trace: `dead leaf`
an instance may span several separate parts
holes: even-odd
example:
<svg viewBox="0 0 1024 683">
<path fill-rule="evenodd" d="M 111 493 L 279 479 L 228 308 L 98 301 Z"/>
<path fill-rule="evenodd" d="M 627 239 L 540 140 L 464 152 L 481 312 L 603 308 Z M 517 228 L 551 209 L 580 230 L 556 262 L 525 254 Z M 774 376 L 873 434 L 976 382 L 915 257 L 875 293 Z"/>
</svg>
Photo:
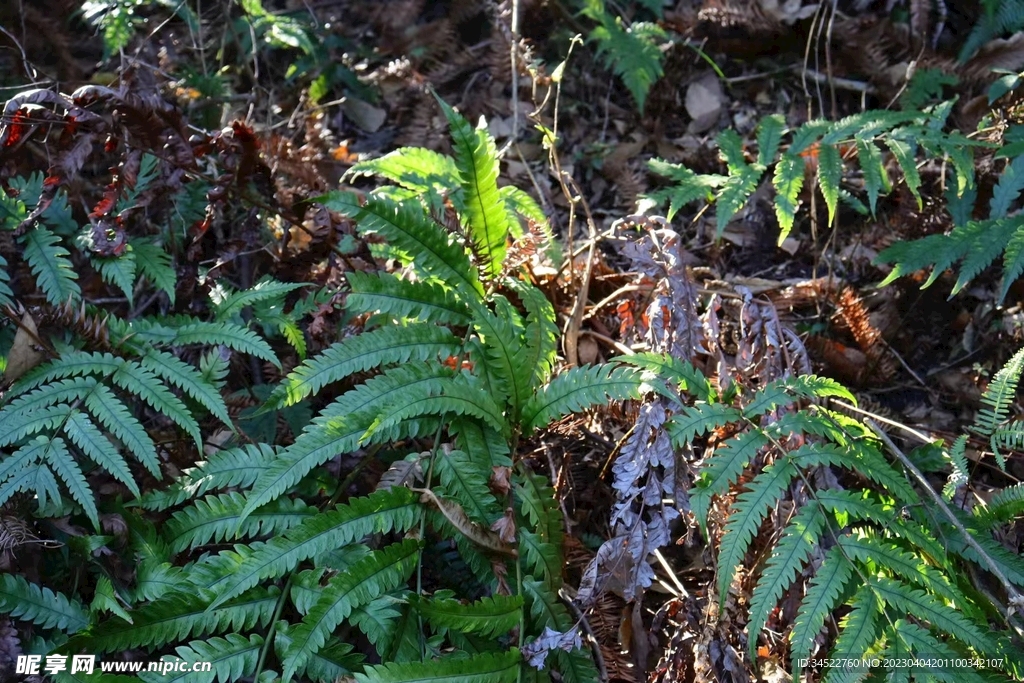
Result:
<svg viewBox="0 0 1024 683">
<path fill-rule="evenodd" d="M 688 127 L 688 131 L 695 134 L 705 132 L 715 125 L 723 109 L 724 101 L 724 94 L 717 76 L 712 73 L 708 73 L 698 80 L 693 82 L 688 86 L 685 99 L 685 107 L 688 113 L 693 120 Z"/>
<path fill-rule="evenodd" d="M 386 111 L 360 99 L 348 96 L 341 105 L 342 111 L 358 128 L 370 133 L 378 131 L 385 122 L 387 115 Z"/>
<path fill-rule="evenodd" d="M 23 315 L 7 359 L 7 366 L 4 372 L 4 380 L 8 383 L 15 381 L 27 372 L 45 360 L 45 354 L 40 346 L 37 327 L 30 313 L 26 311 Z"/>
<path fill-rule="evenodd" d="M 505 511 L 504 515 L 492 524 L 491 530 L 496 532 L 501 540 L 509 544 L 515 543 L 516 539 L 516 526 L 514 512 L 510 506 Z"/>
<path fill-rule="evenodd" d="M 480 547 L 495 554 L 517 557 L 519 552 L 508 544 L 495 532 L 484 528 L 470 520 L 460 505 L 454 501 L 444 500 L 440 498 L 429 489 L 415 489 L 411 489 L 421 494 L 421 502 L 433 504 L 444 516 L 461 534 Z"/>
</svg>

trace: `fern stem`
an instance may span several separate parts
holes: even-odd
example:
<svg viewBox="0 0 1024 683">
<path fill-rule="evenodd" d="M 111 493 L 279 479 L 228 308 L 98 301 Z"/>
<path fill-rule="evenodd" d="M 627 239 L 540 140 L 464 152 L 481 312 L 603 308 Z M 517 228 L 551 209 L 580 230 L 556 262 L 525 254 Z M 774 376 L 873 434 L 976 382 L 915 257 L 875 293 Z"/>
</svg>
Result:
<svg viewBox="0 0 1024 683">
<path fill-rule="evenodd" d="M 1005 615 L 1012 614 L 1013 610 L 1021 608 L 1024 604 L 1024 597 L 1008 579 L 996 563 L 975 539 L 972 535 L 953 513 L 940 495 L 935 491 L 921 472 L 894 443 L 884 431 L 871 419 L 866 419 L 865 423 L 900 461 L 905 468 L 910 472 L 949 521 L 963 537 L 965 541 L 983 560 L 992 574 L 999 580 L 1007 594 L 1011 607 L 1007 608 L 1001 605 L 997 605 Z"/>
<path fill-rule="evenodd" d="M 288 575 L 273 614 L 267 634 L 262 647 L 253 679 L 254 681 L 258 682 L 266 661 L 266 657 L 271 646 L 278 622 L 285 603 L 288 597 L 292 580 L 296 570 L 294 567 Z"/>
</svg>

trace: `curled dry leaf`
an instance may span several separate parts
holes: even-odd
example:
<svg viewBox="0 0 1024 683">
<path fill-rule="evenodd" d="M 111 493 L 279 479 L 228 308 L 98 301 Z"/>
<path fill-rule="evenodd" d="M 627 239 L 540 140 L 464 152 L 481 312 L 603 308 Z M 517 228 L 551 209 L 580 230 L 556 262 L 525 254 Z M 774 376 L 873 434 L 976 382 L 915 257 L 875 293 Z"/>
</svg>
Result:
<svg viewBox="0 0 1024 683">
<path fill-rule="evenodd" d="M 35 322 L 30 313 L 26 311 L 22 317 L 7 359 L 7 365 L 3 376 L 6 383 L 13 382 L 30 370 L 41 363 L 45 358 L 39 339 L 38 332 Z"/>
<path fill-rule="evenodd" d="M 490 528 L 497 533 L 500 539 L 505 542 L 511 544 L 515 543 L 516 539 L 516 526 L 513 507 L 507 507 L 503 516 L 494 522 Z"/>
<path fill-rule="evenodd" d="M 485 551 L 495 554 L 517 557 L 518 551 L 500 538 L 498 533 L 484 528 L 470 520 L 460 505 L 452 501 L 441 499 L 429 489 L 411 489 L 421 494 L 421 502 L 430 504 L 437 508 L 447 520 L 464 536 Z"/>
<path fill-rule="evenodd" d="M 488 486 L 497 496 L 507 496 L 511 487 L 510 479 L 511 473 L 511 468 L 506 466 L 493 466 L 492 473 Z"/>
</svg>

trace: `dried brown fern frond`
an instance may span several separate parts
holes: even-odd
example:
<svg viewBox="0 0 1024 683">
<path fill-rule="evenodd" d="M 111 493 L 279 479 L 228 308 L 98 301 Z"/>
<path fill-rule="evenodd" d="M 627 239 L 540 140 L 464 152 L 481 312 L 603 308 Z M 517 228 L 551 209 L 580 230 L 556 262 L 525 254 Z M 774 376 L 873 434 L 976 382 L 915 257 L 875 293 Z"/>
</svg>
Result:
<svg viewBox="0 0 1024 683">
<path fill-rule="evenodd" d="M 7 515 L 0 516 L 0 553 L 6 552 L 26 543 L 38 540 L 36 536 L 32 534 L 27 524 L 19 518 Z"/>
<path fill-rule="evenodd" d="M 53 307 L 47 311 L 47 322 L 73 330 L 83 337 L 93 342 L 97 349 L 106 350 L 110 348 L 109 330 L 107 316 L 102 316 L 98 313 L 92 314 L 87 313 L 84 301 L 76 306 L 74 302 L 70 300 L 58 307 Z"/>
</svg>

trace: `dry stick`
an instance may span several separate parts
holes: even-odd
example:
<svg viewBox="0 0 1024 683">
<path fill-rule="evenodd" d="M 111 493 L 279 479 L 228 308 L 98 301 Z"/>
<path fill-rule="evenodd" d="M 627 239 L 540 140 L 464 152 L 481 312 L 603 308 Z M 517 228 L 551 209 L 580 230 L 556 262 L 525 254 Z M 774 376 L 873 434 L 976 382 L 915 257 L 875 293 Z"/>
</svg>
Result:
<svg viewBox="0 0 1024 683">
<path fill-rule="evenodd" d="M 999 580 L 1007 594 L 1011 606 L 1004 608 L 1000 605 L 996 605 L 1004 610 L 1008 619 L 1016 609 L 1024 607 L 1024 597 L 1008 579 L 996 563 L 981 546 L 953 513 L 943 499 L 933 488 L 921 472 L 893 442 L 874 420 L 866 418 L 865 422 L 887 447 L 922 486 L 942 512 L 964 538 L 966 542 L 981 558 L 988 567 L 989 571 Z"/>
<path fill-rule="evenodd" d="M 600 644 L 586 616 L 575 603 L 573 598 L 568 593 L 564 586 L 559 589 L 558 594 L 563 603 L 568 606 L 587 635 L 592 650 L 594 654 L 595 663 L 598 667 L 599 679 L 602 683 L 606 683 L 609 679 L 605 662 L 601 651 Z"/>
</svg>

